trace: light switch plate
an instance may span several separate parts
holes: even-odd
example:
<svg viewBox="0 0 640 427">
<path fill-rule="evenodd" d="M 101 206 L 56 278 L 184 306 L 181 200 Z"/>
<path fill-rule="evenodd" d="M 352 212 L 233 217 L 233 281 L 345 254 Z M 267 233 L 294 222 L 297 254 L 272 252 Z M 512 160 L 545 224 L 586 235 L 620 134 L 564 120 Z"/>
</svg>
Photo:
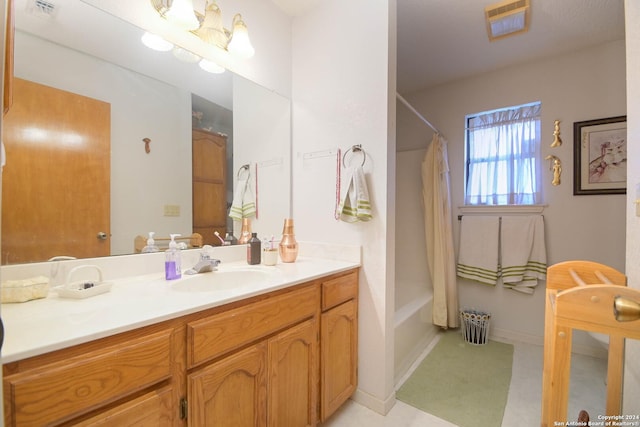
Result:
<svg viewBox="0 0 640 427">
<path fill-rule="evenodd" d="M 171 217 L 179 217 L 180 215 L 180 206 L 178 205 L 164 205 L 164 216 Z"/>
</svg>

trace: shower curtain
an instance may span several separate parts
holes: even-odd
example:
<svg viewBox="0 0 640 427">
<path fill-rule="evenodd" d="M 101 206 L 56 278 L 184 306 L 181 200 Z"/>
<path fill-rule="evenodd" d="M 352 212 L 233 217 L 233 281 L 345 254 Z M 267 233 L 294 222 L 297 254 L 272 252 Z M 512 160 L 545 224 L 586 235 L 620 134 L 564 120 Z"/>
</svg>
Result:
<svg viewBox="0 0 640 427">
<path fill-rule="evenodd" d="M 447 148 L 447 141 L 436 132 L 422 162 L 423 197 L 425 210 L 425 229 L 427 249 L 427 261 L 433 285 L 433 323 L 444 328 L 459 327 L 459 319 L 458 300 L 452 227 L 450 193 L 450 184 Z"/>
</svg>

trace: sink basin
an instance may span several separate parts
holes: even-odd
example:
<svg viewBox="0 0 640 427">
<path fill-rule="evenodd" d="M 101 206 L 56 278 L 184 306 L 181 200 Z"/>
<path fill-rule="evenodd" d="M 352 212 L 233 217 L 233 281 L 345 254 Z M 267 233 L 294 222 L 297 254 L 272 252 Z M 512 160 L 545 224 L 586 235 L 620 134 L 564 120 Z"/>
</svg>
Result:
<svg viewBox="0 0 640 427">
<path fill-rule="evenodd" d="M 172 289 L 181 292 L 212 292 L 227 291 L 233 289 L 243 289 L 252 286 L 272 283 L 275 277 L 274 273 L 259 270 L 241 269 L 236 269 L 232 270 L 225 270 L 186 276 L 172 284 Z"/>
</svg>

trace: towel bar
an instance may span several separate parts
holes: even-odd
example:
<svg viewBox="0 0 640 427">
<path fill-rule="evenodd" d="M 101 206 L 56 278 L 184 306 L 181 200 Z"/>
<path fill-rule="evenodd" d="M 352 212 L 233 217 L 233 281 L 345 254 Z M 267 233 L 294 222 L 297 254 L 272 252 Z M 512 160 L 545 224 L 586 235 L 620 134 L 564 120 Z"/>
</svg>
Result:
<svg viewBox="0 0 640 427">
<path fill-rule="evenodd" d="M 342 159 L 343 166 L 346 168 L 347 167 L 345 162 L 347 154 L 350 152 L 354 153 L 361 152 L 363 156 L 362 162 L 360 166 L 364 166 L 366 159 L 366 153 L 364 149 L 362 148 L 361 144 L 356 144 L 358 145 L 353 145 L 349 150 L 345 151 L 345 152 Z"/>
</svg>

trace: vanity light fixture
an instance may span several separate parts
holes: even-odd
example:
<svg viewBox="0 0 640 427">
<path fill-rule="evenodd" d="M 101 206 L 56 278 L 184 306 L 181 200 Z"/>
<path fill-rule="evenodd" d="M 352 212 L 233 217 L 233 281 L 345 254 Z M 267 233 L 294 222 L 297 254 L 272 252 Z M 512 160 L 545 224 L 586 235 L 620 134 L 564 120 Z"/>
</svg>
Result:
<svg viewBox="0 0 640 427">
<path fill-rule="evenodd" d="M 530 16 L 530 5 L 529 0 L 508 0 L 485 7 L 485 18 L 489 40 L 492 41 L 512 35 L 528 31 Z"/>
<path fill-rule="evenodd" d="M 184 62 L 191 63 L 195 63 L 200 61 L 201 57 L 195 54 L 190 51 L 177 46 L 172 49 L 173 55 L 178 59 Z"/>
<path fill-rule="evenodd" d="M 147 32 L 145 32 L 141 38 L 142 43 L 146 46 L 153 50 L 166 52 L 172 50 L 174 47 L 174 45 L 158 35 Z"/>
<path fill-rule="evenodd" d="M 253 56 L 255 51 L 250 41 L 247 27 L 239 13 L 235 15 L 232 22 L 232 31 L 224 28 L 220 9 L 217 5 L 215 0 L 207 0 L 204 13 L 193 10 L 193 0 L 150 0 L 153 7 L 163 18 L 181 28 L 186 29 L 206 43 L 213 45 L 243 59 L 247 59 Z M 195 24 L 186 25 L 187 16 L 195 18 Z M 177 19 L 178 10 L 183 18 Z"/>
<path fill-rule="evenodd" d="M 190 31 L 198 29 L 200 25 L 200 23 L 194 11 L 192 0 L 172 0 L 171 4 L 166 12 L 163 16 L 171 23 L 185 30 Z"/>
<path fill-rule="evenodd" d="M 224 68 L 212 61 L 210 61 L 206 59 L 202 59 L 199 63 L 200 68 L 210 73 L 216 74 L 220 74 L 224 72 L 226 68 Z"/>
</svg>

